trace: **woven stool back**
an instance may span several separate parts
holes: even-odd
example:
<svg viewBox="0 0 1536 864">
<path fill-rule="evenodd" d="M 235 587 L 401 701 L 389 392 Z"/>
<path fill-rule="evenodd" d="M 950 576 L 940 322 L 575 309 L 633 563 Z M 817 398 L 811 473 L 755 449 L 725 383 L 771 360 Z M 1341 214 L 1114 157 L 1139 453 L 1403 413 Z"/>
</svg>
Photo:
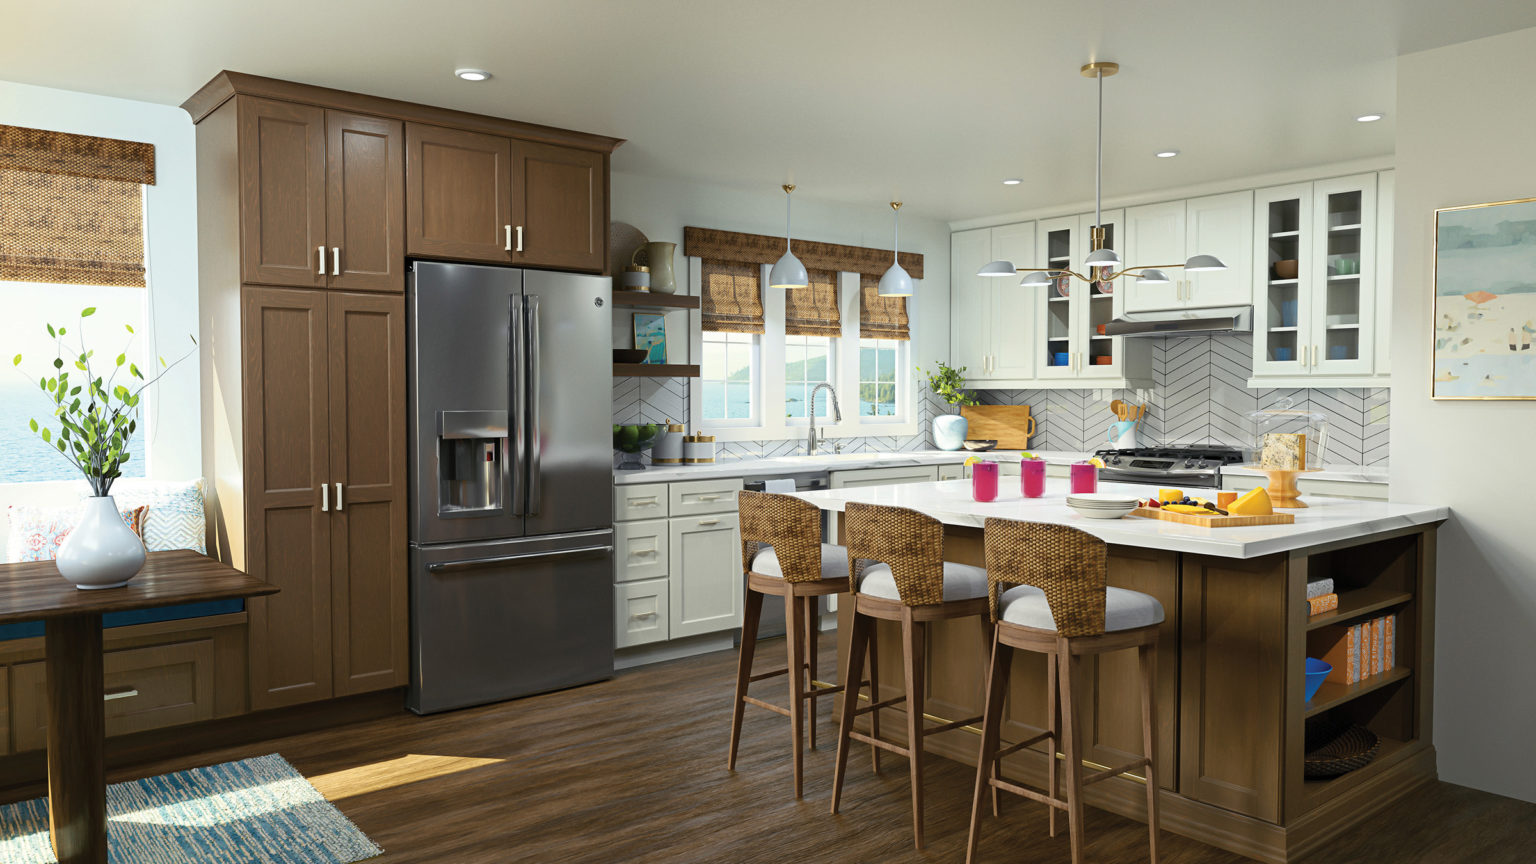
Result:
<svg viewBox="0 0 1536 864">
<path fill-rule="evenodd" d="M 891 567 L 901 601 L 905 606 L 921 606 L 943 603 L 943 524 L 934 518 L 907 508 L 849 502 L 844 512 L 844 531 L 850 563 L 850 590 L 856 590 L 860 560 L 877 561 Z"/>
<path fill-rule="evenodd" d="M 1007 585 L 1023 584 L 1038 587 L 1044 592 L 1059 635 L 1066 637 L 1098 636 L 1105 633 L 1107 545 L 1097 538 L 1073 527 L 993 518 L 987 518 L 984 529 L 985 554 L 989 585 L 988 595 L 992 621 L 998 621 L 998 597 Z"/>
<path fill-rule="evenodd" d="M 820 510 L 814 505 L 789 495 L 743 491 L 738 494 L 738 504 L 743 571 L 750 571 L 752 559 L 763 546 L 773 546 L 785 581 L 795 583 L 820 581 L 821 577 L 821 533 Z"/>
</svg>

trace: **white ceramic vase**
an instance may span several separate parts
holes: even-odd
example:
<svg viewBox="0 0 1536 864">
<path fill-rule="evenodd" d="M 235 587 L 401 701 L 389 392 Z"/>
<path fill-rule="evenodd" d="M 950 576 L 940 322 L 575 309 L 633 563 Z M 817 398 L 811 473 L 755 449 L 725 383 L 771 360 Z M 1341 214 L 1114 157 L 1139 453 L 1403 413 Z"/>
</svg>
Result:
<svg viewBox="0 0 1536 864">
<path fill-rule="evenodd" d="M 968 422 L 964 416 L 957 414 L 950 414 L 934 417 L 932 423 L 932 430 L 935 446 L 942 450 L 950 451 L 959 450 L 965 441 L 968 429 Z"/>
<path fill-rule="evenodd" d="M 122 587 L 144 566 L 146 555 L 142 541 L 124 522 L 112 496 L 86 498 L 79 522 L 61 544 L 55 563 L 62 576 L 82 590 Z"/>
</svg>

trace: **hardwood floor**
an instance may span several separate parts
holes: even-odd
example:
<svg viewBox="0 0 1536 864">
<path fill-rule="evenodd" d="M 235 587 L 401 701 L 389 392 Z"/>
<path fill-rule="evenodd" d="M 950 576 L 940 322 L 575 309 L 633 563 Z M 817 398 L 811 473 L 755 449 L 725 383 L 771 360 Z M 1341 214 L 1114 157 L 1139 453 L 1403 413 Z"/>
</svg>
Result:
<svg viewBox="0 0 1536 864">
<path fill-rule="evenodd" d="M 408 714 L 111 771 L 114 781 L 275 752 L 286 757 L 382 848 L 386 864 L 417 862 L 962 862 L 974 772 L 970 768 L 936 757 L 927 771 L 927 850 L 912 850 L 906 765 L 884 754 L 880 776 L 871 773 L 867 746 L 852 751 L 841 816 L 828 815 L 835 739 L 827 706 L 821 712 L 820 749 L 807 753 L 804 801 L 793 801 L 788 720 L 749 707 L 736 773 L 725 770 L 735 652 L 718 653 L 623 672 L 607 683 L 422 719 Z M 1311 858 L 1305 864 L 1528 861 L 1536 844 L 1536 806 L 1440 782 Z M 1000 819 L 984 819 L 979 861 L 1067 862 L 1068 837 L 1047 838 L 1044 807 L 1009 799 Z M 1147 860 L 1144 826 L 1089 807 L 1085 859 L 1102 864 Z M 1166 864 L 1223 864 L 1248 860 L 1163 831 L 1159 858 Z M 783 642 L 769 639 L 758 650 L 759 671 L 783 664 Z M 753 685 L 753 694 L 784 704 L 783 677 Z M 823 652 L 823 668 L 831 668 L 831 649 Z"/>
</svg>

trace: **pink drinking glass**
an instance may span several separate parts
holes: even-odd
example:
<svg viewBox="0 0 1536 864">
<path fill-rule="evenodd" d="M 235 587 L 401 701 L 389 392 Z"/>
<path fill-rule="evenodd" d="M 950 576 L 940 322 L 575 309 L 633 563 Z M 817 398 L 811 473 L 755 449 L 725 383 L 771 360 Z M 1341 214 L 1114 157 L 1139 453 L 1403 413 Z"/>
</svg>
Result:
<svg viewBox="0 0 1536 864">
<path fill-rule="evenodd" d="M 983 461 L 972 466 L 973 499 L 979 502 L 991 502 L 997 498 L 998 492 L 999 467 L 997 463 Z"/>
<path fill-rule="evenodd" d="M 1021 463 L 1021 483 L 1022 493 L 1025 498 L 1040 498 L 1044 493 L 1046 473 L 1044 459 L 1023 459 Z"/>
<path fill-rule="evenodd" d="M 1098 467 L 1088 462 L 1077 462 L 1070 465 L 1070 485 L 1072 494 L 1082 494 L 1093 493 L 1097 491 Z"/>
</svg>

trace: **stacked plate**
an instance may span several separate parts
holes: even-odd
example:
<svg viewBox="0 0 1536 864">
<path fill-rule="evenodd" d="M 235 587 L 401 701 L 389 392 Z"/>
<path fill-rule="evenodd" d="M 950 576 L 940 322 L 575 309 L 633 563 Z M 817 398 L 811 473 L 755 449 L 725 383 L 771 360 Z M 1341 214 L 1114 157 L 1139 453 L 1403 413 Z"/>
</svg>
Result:
<svg viewBox="0 0 1536 864">
<path fill-rule="evenodd" d="M 1118 519 L 1128 515 L 1139 505 L 1136 497 L 1117 493 L 1099 492 L 1097 493 L 1069 494 L 1066 500 L 1067 506 L 1077 513 L 1087 518 L 1106 519 Z"/>
</svg>

